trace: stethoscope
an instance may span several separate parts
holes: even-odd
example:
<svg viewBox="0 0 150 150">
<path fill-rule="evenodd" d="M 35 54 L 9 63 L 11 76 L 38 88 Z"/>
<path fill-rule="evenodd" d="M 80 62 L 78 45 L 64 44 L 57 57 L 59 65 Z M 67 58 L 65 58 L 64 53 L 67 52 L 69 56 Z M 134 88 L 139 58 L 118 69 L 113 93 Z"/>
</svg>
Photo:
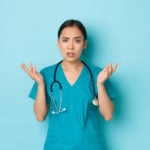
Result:
<svg viewBox="0 0 150 150">
<path fill-rule="evenodd" d="M 62 106 L 62 87 L 61 83 L 57 80 L 56 81 L 56 76 L 57 70 L 59 65 L 61 64 L 62 60 L 58 63 L 57 64 L 54 71 L 54 79 L 52 83 L 51 84 L 51 88 L 50 86 L 52 99 L 55 109 L 57 110 L 55 112 L 54 110 L 50 113 L 54 114 L 58 114 L 63 112 L 67 110 L 66 109 L 65 106 L 63 109 Z M 81 61 L 87 68 L 90 74 L 90 76 L 92 84 L 94 98 L 92 102 L 94 104 L 92 105 L 98 106 L 99 104 L 96 94 L 94 86 L 93 76 L 91 70 L 87 64 L 83 61 Z M 59 85 L 60 91 L 60 101 L 59 108 L 57 105 L 54 98 L 53 90 L 53 86 L 55 83 Z"/>
</svg>

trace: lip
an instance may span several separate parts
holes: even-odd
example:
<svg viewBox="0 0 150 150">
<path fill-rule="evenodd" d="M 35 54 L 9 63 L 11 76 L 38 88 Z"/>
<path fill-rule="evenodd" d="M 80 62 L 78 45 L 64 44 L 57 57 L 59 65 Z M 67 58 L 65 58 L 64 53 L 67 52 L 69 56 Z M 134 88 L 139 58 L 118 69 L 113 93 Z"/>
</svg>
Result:
<svg viewBox="0 0 150 150">
<path fill-rule="evenodd" d="M 76 55 L 72 52 L 68 52 L 67 55 L 69 57 L 74 57 Z"/>
</svg>

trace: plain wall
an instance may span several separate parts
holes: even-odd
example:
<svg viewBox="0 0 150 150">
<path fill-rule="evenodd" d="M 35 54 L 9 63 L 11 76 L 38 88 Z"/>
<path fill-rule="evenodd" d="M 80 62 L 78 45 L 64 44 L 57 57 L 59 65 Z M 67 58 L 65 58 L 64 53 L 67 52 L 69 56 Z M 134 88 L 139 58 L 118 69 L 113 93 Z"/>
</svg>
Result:
<svg viewBox="0 0 150 150">
<path fill-rule="evenodd" d="M 28 97 L 33 82 L 20 67 L 21 62 L 25 62 L 28 66 L 31 60 L 37 67 L 37 71 L 46 66 L 56 63 L 62 58 L 56 44 L 57 36 L 57 31 L 60 25 L 64 20 L 72 18 L 81 20 L 86 27 L 88 32 L 88 46 L 85 52 L 84 58 L 90 63 L 102 67 L 111 62 L 119 62 L 119 66 L 111 78 L 112 83 L 119 97 L 114 101 L 115 107 L 114 118 L 109 122 L 105 122 L 102 118 L 102 127 L 105 150 L 145 150 L 150 149 L 149 138 L 150 140 L 150 107 L 150 78 L 150 68 L 149 70 L 150 61 L 149 57 L 150 53 L 150 1 L 146 0 L 128 0 L 124 1 L 116 0 L 75 0 L 43 0 L 0 0 L 0 87 L 0 150 L 42 150 L 47 131 L 48 119 L 43 123 L 38 122 L 35 117 L 33 110 L 34 101 Z"/>
</svg>

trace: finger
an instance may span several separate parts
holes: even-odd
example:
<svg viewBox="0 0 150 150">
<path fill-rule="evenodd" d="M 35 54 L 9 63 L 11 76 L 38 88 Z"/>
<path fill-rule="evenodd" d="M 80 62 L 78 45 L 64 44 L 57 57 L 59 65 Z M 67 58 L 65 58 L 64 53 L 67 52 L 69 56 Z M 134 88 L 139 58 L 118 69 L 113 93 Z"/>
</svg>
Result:
<svg viewBox="0 0 150 150">
<path fill-rule="evenodd" d="M 114 73 L 118 65 L 118 63 L 116 63 L 113 68 L 113 71 Z"/>
<path fill-rule="evenodd" d="M 36 65 L 34 65 L 33 70 L 34 77 L 36 74 Z"/>
<path fill-rule="evenodd" d="M 109 76 L 109 70 L 107 66 L 104 70 L 104 72 L 107 79 Z"/>
<path fill-rule="evenodd" d="M 109 76 L 111 76 L 113 70 L 112 69 L 112 64 L 111 62 L 108 69 L 109 71 Z"/>
<path fill-rule="evenodd" d="M 34 65 L 33 70 L 34 74 L 36 71 L 36 65 Z"/>
<path fill-rule="evenodd" d="M 108 73 L 108 77 L 109 76 L 112 74 L 112 63 L 109 64 L 105 67 Z"/>
<path fill-rule="evenodd" d="M 32 61 L 29 66 L 29 72 L 30 70 L 29 74 L 32 79 L 33 79 L 34 75 L 33 77 L 33 72 Z"/>
<path fill-rule="evenodd" d="M 29 69 L 32 73 L 32 62 L 30 62 Z"/>
<path fill-rule="evenodd" d="M 111 63 L 107 65 L 106 66 L 105 68 L 108 69 Z"/>
<path fill-rule="evenodd" d="M 29 73 L 28 69 L 24 63 L 22 63 L 21 66 L 24 71 L 28 73 Z"/>
</svg>

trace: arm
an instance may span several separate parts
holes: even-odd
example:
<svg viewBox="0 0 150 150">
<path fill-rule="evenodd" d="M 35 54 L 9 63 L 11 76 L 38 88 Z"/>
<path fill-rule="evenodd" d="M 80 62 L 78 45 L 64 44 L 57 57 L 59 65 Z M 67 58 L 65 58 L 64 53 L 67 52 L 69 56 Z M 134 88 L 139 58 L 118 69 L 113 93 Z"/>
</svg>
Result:
<svg viewBox="0 0 150 150">
<path fill-rule="evenodd" d="M 36 66 L 32 67 L 32 63 L 30 63 L 29 70 L 24 63 L 21 66 L 23 69 L 30 77 L 31 78 L 36 82 L 38 86 L 37 93 L 34 105 L 34 110 L 36 117 L 38 121 L 42 122 L 46 119 L 44 118 L 46 117 L 49 110 L 49 106 L 46 102 L 45 85 L 44 80 L 41 74 L 36 71 Z"/>
<path fill-rule="evenodd" d="M 106 121 L 108 121 L 112 119 L 113 114 L 114 110 L 114 106 L 112 102 L 109 98 L 109 96 L 108 96 L 104 86 L 104 84 L 99 84 L 98 87 L 98 94 L 99 106 L 99 110 L 101 114 L 102 114 Z"/>
<path fill-rule="evenodd" d="M 104 82 L 109 78 L 116 69 L 118 64 L 114 64 L 116 65 L 112 68 L 112 64 L 110 64 L 106 66 L 99 74 L 97 78 L 97 82 L 98 94 L 99 106 L 99 110 L 102 115 L 105 119 L 107 121 L 111 120 L 113 115 L 114 110 L 114 106 L 112 102 L 107 94 L 106 90 L 104 86 Z"/>
<path fill-rule="evenodd" d="M 37 120 L 41 122 L 43 122 L 45 119 L 49 110 L 49 106 L 46 102 L 45 90 L 45 86 L 44 84 L 42 85 L 38 85 L 38 87 L 36 99 L 34 105 L 34 111 L 36 115 Z"/>
</svg>

